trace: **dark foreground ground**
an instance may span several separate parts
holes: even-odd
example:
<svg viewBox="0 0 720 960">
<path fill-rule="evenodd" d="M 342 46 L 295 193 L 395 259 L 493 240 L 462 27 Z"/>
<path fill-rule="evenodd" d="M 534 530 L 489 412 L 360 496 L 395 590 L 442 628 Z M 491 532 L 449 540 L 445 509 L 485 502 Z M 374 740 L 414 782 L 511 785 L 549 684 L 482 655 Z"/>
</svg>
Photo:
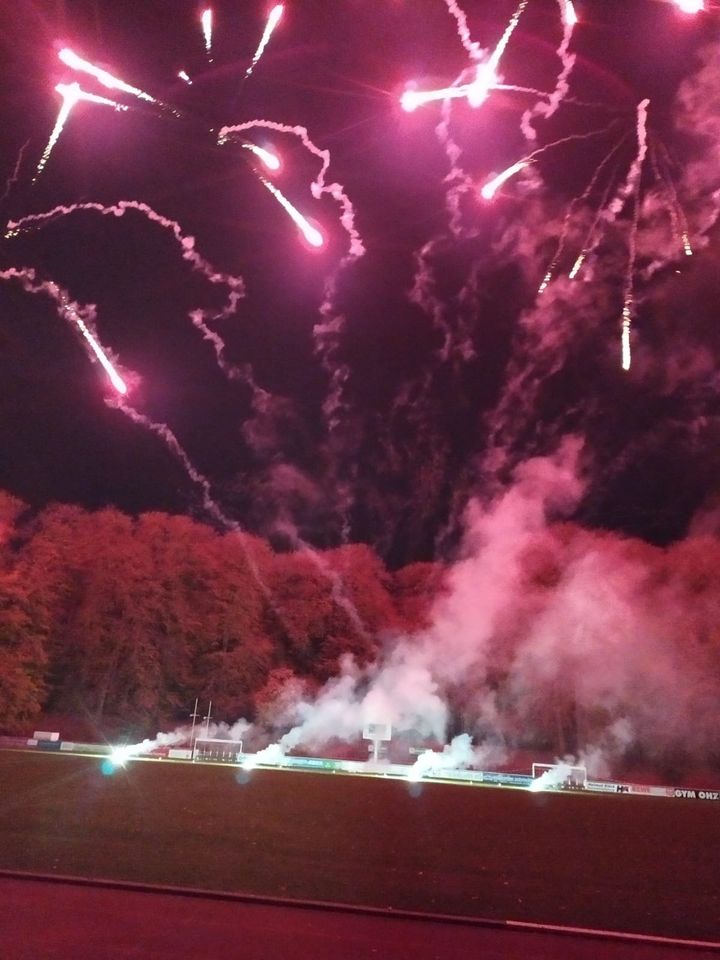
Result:
<svg viewBox="0 0 720 960">
<path fill-rule="evenodd" d="M 0 751 L 0 868 L 124 880 L 421 911 L 590 927 L 713 941 L 720 940 L 720 803 L 638 797 L 548 794 L 426 783 L 418 791 L 402 781 L 255 770 L 250 776 L 232 767 L 135 761 L 111 776 L 104 775 L 96 758 Z"/>
<path fill-rule="evenodd" d="M 5 960 L 197 960 L 202 957 L 229 960 L 379 960 L 560 960 L 677 960 L 679 954 L 687 960 L 715 960 L 720 954 L 704 950 L 679 950 L 676 946 L 650 945 L 564 935 L 491 929 L 469 925 L 362 915 L 344 912 L 240 902 L 22 880 L 0 879 L 0 936 Z"/>
</svg>

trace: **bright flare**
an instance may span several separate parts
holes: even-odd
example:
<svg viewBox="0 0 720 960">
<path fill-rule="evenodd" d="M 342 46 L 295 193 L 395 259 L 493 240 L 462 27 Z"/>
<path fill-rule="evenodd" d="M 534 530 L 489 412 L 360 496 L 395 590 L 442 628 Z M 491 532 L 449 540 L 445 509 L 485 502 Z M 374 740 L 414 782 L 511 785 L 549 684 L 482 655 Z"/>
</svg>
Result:
<svg viewBox="0 0 720 960">
<path fill-rule="evenodd" d="M 295 224 L 299 227 L 305 238 L 312 246 L 319 248 L 323 246 L 325 242 L 323 234 L 309 223 L 309 222 L 278 189 L 261 175 L 258 176 L 261 181 L 286 211 Z"/>
<path fill-rule="evenodd" d="M 80 57 L 68 48 L 62 48 L 58 54 L 60 60 L 68 66 L 75 70 L 86 73 L 94 77 L 104 86 L 109 89 L 118 90 L 152 103 L 158 103 L 155 99 L 145 92 L 126 83 L 120 79 L 115 77 L 108 72 L 94 65 Z"/>
<path fill-rule="evenodd" d="M 508 180 L 516 174 L 530 165 L 531 161 L 525 160 L 521 160 L 516 163 L 494 178 L 486 183 L 480 190 L 481 195 L 484 199 L 489 200 L 493 199 L 498 189 Z"/>
<path fill-rule="evenodd" d="M 209 8 L 204 10 L 201 17 L 201 21 L 205 44 L 206 52 L 210 55 L 212 44 L 213 16 L 212 9 Z"/>
<path fill-rule="evenodd" d="M 564 17 L 566 25 L 571 26 L 577 25 L 578 19 L 572 0 L 566 0 L 565 7 L 565 13 Z"/>
<path fill-rule="evenodd" d="M 277 155 L 266 149 L 251 143 L 243 143 L 242 147 L 248 150 L 258 157 L 268 170 L 276 171 L 280 168 L 281 164 L 279 157 Z"/>
<path fill-rule="evenodd" d="M 426 103 L 455 98 L 462 98 L 468 96 L 468 91 L 471 85 L 460 85 L 462 86 L 449 87 L 426 91 L 420 91 L 413 89 L 406 89 L 401 96 L 400 101 L 402 109 L 408 112 L 412 112 Z"/>
<path fill-rule="evenodd" d="M 182 80 L 189 85 L 192 85 L 192 81 L 188 74 L 183 70 L 178 71 L 178 77 Z"/>
<path fill-rule="evenodd" d="M 262 56 L 267 45 L 273 33 L 282 17 L 284 10 L 284 4 L 278 4 L 270 11 L 266 25 L 260 41 L 251 63 L 246 72 L 245 77 L 249 77 Z"/>
<path fill-rule="evenodd" d="M 131 751 L 129 747 L 125 746 L 118 746 L 111 749 L 110 760 L 114 767 L 125 767 L 127 762 L 131 755 Z"/>
<path fill-rule="evenodd" d="M 695 14 L 704 11 L 704 0 L 674 0 L 676 6 L 681 12 L 689 14 Z"/>
<path fill-rule="evenodd" d="M 469 105 L 474 108 L 481 106 L 487 98 L 492 88 L 497 84 L 498 80 L 493 63 L 489 62 L 478 66 L 476 80 L 467 88 L 467 97 Z"/>
</svg>

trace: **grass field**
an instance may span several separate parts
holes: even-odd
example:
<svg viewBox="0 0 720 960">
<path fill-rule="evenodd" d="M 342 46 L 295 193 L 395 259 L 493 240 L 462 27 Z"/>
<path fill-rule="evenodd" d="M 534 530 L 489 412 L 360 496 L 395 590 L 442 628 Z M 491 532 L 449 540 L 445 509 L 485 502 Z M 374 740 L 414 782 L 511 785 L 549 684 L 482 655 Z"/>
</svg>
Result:
<svg viewBox="0 0 720 960">
<path fill-rule="evenodd" d="M 135 761 L 111 776 L 103 775 L 99 758 L 0 750 L 0 868 L 117 879 L 427 911 L 596 927 L 720 941 L 720 803 L 638 797 L 540 793 L 462 785 L 423 784 L 417 797 L 403 781 L 278 771 L 254 771 L 244 783 L 237 782 L 238 767 Z"/>
</svg>

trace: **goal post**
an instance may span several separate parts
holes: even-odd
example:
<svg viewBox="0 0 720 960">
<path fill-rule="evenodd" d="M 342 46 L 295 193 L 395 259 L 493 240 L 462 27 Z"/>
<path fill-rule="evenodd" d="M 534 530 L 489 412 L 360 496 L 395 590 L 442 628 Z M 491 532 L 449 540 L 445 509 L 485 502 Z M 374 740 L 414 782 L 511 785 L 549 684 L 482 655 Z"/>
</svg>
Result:
<svg viewBox="0 0 720 960">
<path fill-rule="evenodd" d="M 543 779 L 546 788 L 571 789 L 585 789 L 587 784 L 587 768 L 583 765 L 572 765 L 568 763 L 532 763 L 532 776 L 533 780 Z"/>
</svg>

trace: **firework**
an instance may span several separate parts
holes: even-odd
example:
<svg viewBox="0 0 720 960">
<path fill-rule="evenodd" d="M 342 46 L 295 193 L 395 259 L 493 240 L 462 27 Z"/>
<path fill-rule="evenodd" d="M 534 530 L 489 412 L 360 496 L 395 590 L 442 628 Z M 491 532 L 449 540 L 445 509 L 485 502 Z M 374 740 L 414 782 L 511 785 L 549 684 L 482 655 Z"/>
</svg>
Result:
<svg viewBox="0 0 720 960">
<path fill-rule="evenodd" d="M 703 11 L 705 7 L 704 0 L 673 0 L 674 4 L 681 12 L 689 14 L 695 14 Z"/>
<path fill-rule="evenodd" d="M 530 165 L 531 160 L 522 160 L 517 162 L 507 169 L 484 184 L 480 191 L 481 196 L 486 200 L 490 200 L 494 198 L 496 192 L 505 182 Z"/>
<path fill-rule="evenodd" d="M 120 91 L 150 103 L 158 104 L 157 100 L 145 92 L 124 82 L 107 71 L 92 64 L 79 56 L 69 48 L 62 48 L 58 54 L 60 60 L 72 69 L 89 74 L 97 79 L 99 83 L 109 89 Z"/>
<path fill-rule="evenodd" d="M 54 89 L 62 96 L 62 103 L 52 132 L 37 167 L 33 181 L 34 183 L 41 174 L 50 156 L 75 105 L 82 100 L 90 102 L 112 106 L 115 110 L 127 110 L 127 107 L 107 98 L 83 91 L 78 83 L 68 84 L 59 83 Z"/>
<path fill-rule="evenodd" d="M 262 175 L 258 174 L 260 180 L 278 202 L 286 211 L 295 224 L 297 225 L 305 238 L 313 247 L 319 248 L 324 245 L 325 239 L 320 231 L 313 227 L 310 223 L 282 193 L 281 191 L 267 180 Z"/>
<path fill-rule="evenodd" d="M 613 212 L 617 215 L 622 209 L 626 197 L 632 196 L 633 210 L 628 243 L 628 264 L 624 287 L 624 303 L 622 317 L 622 368 L 626 371 L 630 369 L 631 361 L 630 335 L 633 316 L 634 290 L 634 272 L 637 253 L 637 236 L 640 212 L 640 188 L 643 168 L 648 149 L 647 134 L 647 119 L 649 100 L 645 99 L 639 103 L 637 111 L 637 132 L 638 150 L 618 199 L 613 208 Z"/>
<path fill-rule="evenodd" d="M 42 293 L 48 295 L 55 303 L 58 315 L 77 329 L 88 345 L 91 353 L 100 363 L 107 374 L 112 385 L 119 394 L 123 395 L 127 394 L 127 386 L 115 368 L 90 326 L 95 313 L 92 306 L 82 308 L 70 300 L 69 293 L 52 281 L 37 280 L 35 271 L 31 268 L 10 268 L 0 272 L 0 280 L 17 280 L 28 293 L 35 294 Z"/>
<path fill-rule="evenodd" d="M 284 12 L 284 4 L 277 4 L 270 12 L 260 41 L 250 64 L 245 74 L 245 78 L 249 77 L 262 56 L 266 47 Z"/>
<path fill-rule="evenodd" d="M 208 8 L 203 11 L 201 18 L 201 22 L 206 51 L 211 61 L 213 22 L 213 13 L 212 9 Z"/>
<path fill-rule="evenodd" d="M 573 4 L 571 0 L 564 0 L 564 23 L 568 26 L 572 27 L 578 24 L 578 17 Z"/>
<path fill-rule="evenodd" d="M 546 290 L 554 275 L 564 251 L 573 216 L 580 204 L 588 201 L 605 167 L 627 139 L 624 135 L 611 149 L 596 168 L 587 186 L 581 195 L 575 198 L 570 204 L 564 220 L 556 251 L 538 290 L 538 294 L 542 294 Z M 594 229 L 597 224 L 601 211 L 606 203 L 613 180 L 611 176 L 589 237 L 594 236 Z M 570 280 L 574 278 L 584 259 L 584 252 L 576 260 Z M 587 249 L 585 244 L 583 250 Z"/>
<path fill-rule="evenodd" d="M 327 183 L 326 178 L 331 160 L 329 150 L 319 148 L 311 139 L 306 128 L 299 125 L 292 126 L 268 120 L 256 119 L 240 124 L 222 127 L 218 135 L 218 144 L 224 143 L 234 135 L 257 128 L 266 129 L 295 136 L 300 140 L 306 150 L 321 161 L 321 168 L 315 179 L 309 186 L 314 199 L 320 199 L 327 194 L 341 206 L 340 224 L 348 235 L 350 243 L 350 256 L 354 258 L 362 256 L 365 252 L 365 247 L 361 236 L 355 225 L 355 209 L 343 187 L 339 182 Z"/>
<path fill-rule="evenodd" d="M 271 171 L 275 171 L 279 170 L 281 163 L 280 158 L 274 153 L 264 148 L 252 143 L 247 142 L 242 144 L 242 147 L 257 156 L 267 169 Z"/>
</svg>

